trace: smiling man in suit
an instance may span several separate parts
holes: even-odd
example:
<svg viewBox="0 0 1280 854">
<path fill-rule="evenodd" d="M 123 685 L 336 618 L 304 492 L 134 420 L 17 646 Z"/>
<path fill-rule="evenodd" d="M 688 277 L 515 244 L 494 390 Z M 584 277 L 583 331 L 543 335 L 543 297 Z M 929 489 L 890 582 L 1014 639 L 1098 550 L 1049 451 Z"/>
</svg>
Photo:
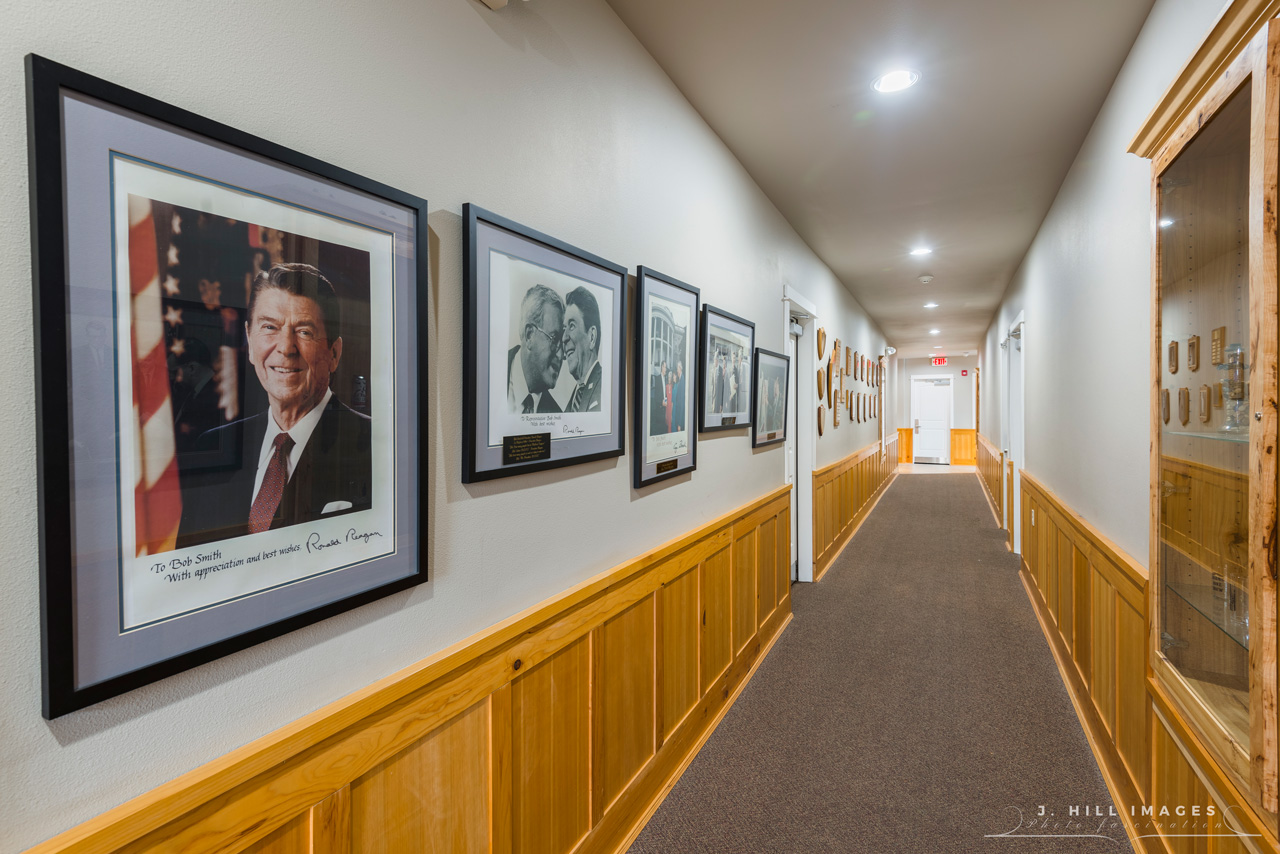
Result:
<svg viewBox="0 0 1280 854">
<path fill-rule="evenodd" d="M 551 393 L 558 381 L 564 356 L 564 303 L 555 291 L 540 283 L 529 288 L 521 302 L 521 330 L 518 344 L 508 351 L 508 373 L 507 394 L 509 411 L 513 414 L 559 413 L 563 410 Z"/>
<path fill-rule="evenodd" d="M 333 285 L 316 268 L 305 264 L 278 264 L 258 274 L 252 284 L 245 328 L 251 365 L 270 402 L 266 411 L 209 431 L 198 439 L 195 452 L 208 454 L 237 448 L 232 466 L 188 473 L 183 478 L 183 512 L 178 548 L 294 525 L 338 514 L 370 509 L 372 501 L 371 420 L 341 403 L 329 387 L 342 355 L 341 308 Z"/>
</svg>

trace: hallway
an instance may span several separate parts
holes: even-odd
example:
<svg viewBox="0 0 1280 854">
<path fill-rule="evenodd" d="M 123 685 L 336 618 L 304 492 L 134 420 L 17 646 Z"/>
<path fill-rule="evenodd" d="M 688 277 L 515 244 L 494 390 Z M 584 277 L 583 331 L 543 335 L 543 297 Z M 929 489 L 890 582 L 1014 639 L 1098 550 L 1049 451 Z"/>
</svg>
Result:
<svg viewBox="0 0 1280 854">
<path fill-rule="evenodd" d="M 1113 804 L 1021 582 L 1017 557 L 1008 553 L 977 478 L 971 474 L 905 475 L 898 477 L 820 584 L 792 586 L 794 620 L 632 847 L 631 852 L 926 851 L 1131 851 L 1122 824 L 1105 816 Z M 1059 835 L 1028 840 L 1014 834 Z M 1047 817 L 1034 822 L 1042 804 Z"/>
</svg>

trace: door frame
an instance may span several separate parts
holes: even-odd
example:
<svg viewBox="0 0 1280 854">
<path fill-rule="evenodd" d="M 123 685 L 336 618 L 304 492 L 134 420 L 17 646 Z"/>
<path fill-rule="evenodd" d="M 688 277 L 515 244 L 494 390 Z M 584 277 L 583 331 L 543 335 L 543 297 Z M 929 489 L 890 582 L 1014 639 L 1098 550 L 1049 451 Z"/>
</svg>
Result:
<svg viewBox="0 0 1280 854">
<path fill-rule="evenodd" d="M 1020 473 L 1025 464 L 1025 421 L 1026 399 L 1027 347 L 1025 311 L 1020 311 L 1007 328 L 1005 339 L 1002 343 L 1004 375 L 1002 389 L 1004 421 L 1002 435 L 1006 459 L 1013 467 L 1011 487 L 1012 505 L 1005 508 L 1005 517 L 1010 534 L 1011 552 L 1021 555 L 1021 539 L 1022 529 L 1020 508 Z M 1013 363 L 1015 351 L 1018 355 L 1018 407 L 1014 410 L 1012 388 Z"/>
<path fill-rule="evenodd" d="M 819 320 L 815 304 L 791 285 L 784 285 L 780 317 L 785 340 L 790 341 L 790 323 L 794 314 L 805 332 L 799 337 L 795 363 L 797 380 L 794 398 L 795 414 L 795 429 L 791 437 L 795 444 L 795 470 L 790 480 L 792 488 L 792 512 L 795 517 L 796 545 L 792 578 L 797 581 L 810 582 L 814 581 L 813 504 L 813 472 L 816 461 L 816 400 L 815 383 L 801 380 L 815 375 L 817 370 L 815 347 L 816 331 Z"/>
<path fill-rule="evenodd" d="M 908 421 L 913 433 L 912 463 L 915 463 L 915 447 L 914 438 L 917 427 L 915 414 L 916 404 L 915 385 L 917 381 L 945 379 L 950 381 L 948 385 L 950 406 L 949 411 L 947 440 L 945 444 L 947 465 L 951 465 L 950 432 L 954 429 L 955 419 L 955 393 L 956 377 L 952 374 L 919 374 L 911 375 Z"/>
</svg>

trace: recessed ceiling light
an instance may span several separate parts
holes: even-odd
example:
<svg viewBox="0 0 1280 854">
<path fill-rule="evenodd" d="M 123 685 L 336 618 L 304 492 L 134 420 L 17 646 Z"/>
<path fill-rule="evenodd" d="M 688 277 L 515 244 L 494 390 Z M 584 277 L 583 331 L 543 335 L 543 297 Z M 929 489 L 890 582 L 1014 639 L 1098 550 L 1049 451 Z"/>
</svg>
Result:
<svg viewBox="0 0 1280 854">
<path fill-rule="evenodd" d="M 915 256 L 924 256 L 932 253 L 932 249 L 927 247 L 918 247 L 910 250 L 910 255 Z"/>
<path fill-rule="evenodd" d="M 1158 223 L 1159 227 L 1164 228 L 1171 226 L 1175 221 L 1171 219 L 1165 218 L 1159 220 Z"/>
<path fill-rule="evenodd" d="M 903 69 L 896 69 L 888 72 L 875 79 L 872 84 L 872 88 L 883 93 L 893 93 L 907 89 L 919 81 L 920 73 L 916 71 Z"/>
<path fill-rule="evenodd" d="M 935 335 L 940 334 L 940 330 L 938 329 L 931 329 L 930 331 L 929 329 L 929 334 Z"/>
<path fill-rule="evenodd" d="M 944 348 L 940 345 L 933 347 L 933 349 L 938 350 Z"/>
<path fill-rule="evenodd" d="M 938 303 L 930 302 L 925 304 L 924 304 L 923 308 L 930 309 L 938 307 Z"/>
</svg>

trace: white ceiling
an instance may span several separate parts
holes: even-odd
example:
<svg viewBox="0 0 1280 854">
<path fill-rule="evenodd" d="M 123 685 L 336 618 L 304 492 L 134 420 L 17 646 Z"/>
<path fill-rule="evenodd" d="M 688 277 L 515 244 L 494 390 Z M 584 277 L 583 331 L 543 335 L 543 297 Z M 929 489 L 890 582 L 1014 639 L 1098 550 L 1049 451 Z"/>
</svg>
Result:
<svg viewBox="0 0 1280 854">
<path fill-rule="evenodd" d="M 669 0 L 607 0 L 805 240 L 842 280 L 903 356 L 935 355 L 934 344 L 953 355 L 977 349 L 1005 289 L 1028 248 L 1154 0 Z M 875 76 L 900 65 L 921 71 L 922 81 L 905 92 L 885 96 L 869 87 Z M 907 252 L 920 243 L 933 247 L 933 255 L 915 259 Z M 925 273 L 936 277 L 927 287 L 916 280 Z M 930 299 L 941 307 L 924 310 Z"/>
</svg>

